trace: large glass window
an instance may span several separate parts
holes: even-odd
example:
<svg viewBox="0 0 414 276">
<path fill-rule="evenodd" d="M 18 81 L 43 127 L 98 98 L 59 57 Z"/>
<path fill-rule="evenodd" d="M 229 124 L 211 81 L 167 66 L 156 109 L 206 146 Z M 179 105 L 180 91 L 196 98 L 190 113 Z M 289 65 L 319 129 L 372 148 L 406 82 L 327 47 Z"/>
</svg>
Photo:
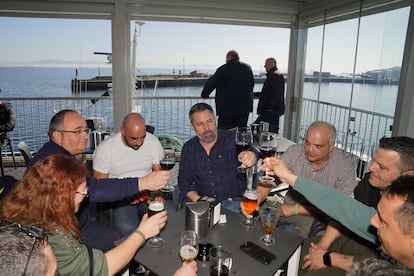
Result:
<svg viewBox="0 0 414 276">
<path fill-rule="evenodd" d="M 403 8 L 378 14 L 361 17 L 360 21 L 355 19 L 309 28 L 308 35 L 304 90 L 304 98 L 302 103 L 301 136 L 309 123 L 316 119 L 329 121 L 336 126 L 338 132 L 337 146 L 365 160 L 369 159 L 379 139 L 383 136 L 390 136 L 398 89 L 399 79 L 409 14 L 409 8 Z"/>
</svg>

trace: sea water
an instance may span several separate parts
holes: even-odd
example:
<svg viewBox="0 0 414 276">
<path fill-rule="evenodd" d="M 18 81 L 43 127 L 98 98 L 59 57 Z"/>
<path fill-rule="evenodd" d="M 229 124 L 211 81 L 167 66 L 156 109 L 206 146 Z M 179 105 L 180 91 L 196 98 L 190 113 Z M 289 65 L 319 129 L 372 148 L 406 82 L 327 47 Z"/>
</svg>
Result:
<svg viewBox="0 0 414 276">
<path fill-rule="evenodd" d="M 0 67 L 0 100 L 4 98 L 53 97 L 100 96 L 107 91 L 99 91 L 83 92 L 79 94 L 72 94 L 71 89 L 71 79 L 75 77 L 76 72 L 76 68 L 18 67 Z M 320 84 L 311 82 L 304 82 L 304 98 L 312 99 L 342 105 L 346 107 L 351 106 L 351 99 L 353 108 L 391 115 L 393 115 L 398 91 L 398 85 L 389 85 L 338 83 L 334 82 Z M 157 96 L 200 96 L 202 88 L 202 86 L 189 86 L 185 87 L 173 87 L 159 88 L 155 91 Z M 86 79 L 94 77 L 98 75 L 111 75 L 111 70 L 108 68 L 83 68 L 78 70 L 78 79 Z M 154 88 L 147 88 L 142 91 L 136 91 L 136 95 L 150 96 L 154 94 Z M 262 87 L 263 83 L 257 83 L 254 88 L 254 92 L 259 92 Z M 188 126 L 188 121 L 177 124 Z M 187 119 L 187 115 L 182 117 Z M 44 120 L 50 120 L 49 117 Z M 20 138 L 25 137 L 20 135 Z"/>
</svg>

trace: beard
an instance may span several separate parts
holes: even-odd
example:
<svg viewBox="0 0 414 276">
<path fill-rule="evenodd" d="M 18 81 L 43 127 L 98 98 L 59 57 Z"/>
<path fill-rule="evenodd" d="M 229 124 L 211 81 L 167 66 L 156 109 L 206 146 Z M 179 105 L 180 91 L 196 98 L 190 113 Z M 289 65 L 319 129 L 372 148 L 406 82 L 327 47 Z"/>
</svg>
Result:
<svg viewBox="0 0 414 276">
<path fill-rule="evenodd" d="M 206 131 L 201 134 L 197 134 L 197 136 L 200 140 L 201 141 L 205 143 L 209 143 L 213 142 L 216 138 L 217 136 L 215 132 L 210 130 Z"/>
<path fill-rule="evenodd" d="M 140 148 L 142 144 L 140 145 L 134 145 L 129 143 L 126 136 L 124 134 L 123 138 L 126 145 L 136 151 L 140 149 L 138 148 Z"/>
</svg>

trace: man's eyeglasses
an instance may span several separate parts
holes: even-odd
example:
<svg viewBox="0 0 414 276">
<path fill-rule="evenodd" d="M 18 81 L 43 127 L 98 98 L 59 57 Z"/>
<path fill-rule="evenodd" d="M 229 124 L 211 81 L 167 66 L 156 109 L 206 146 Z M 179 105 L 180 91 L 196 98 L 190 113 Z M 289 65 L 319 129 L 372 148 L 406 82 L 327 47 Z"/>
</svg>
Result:
<svg viewBox="0 0 414 276">
<path fill-rule="evenodd" d="M 80 194 L 84 197 L 88 197 L 89 193 L 88 192 L 88 187 L 86 187 L 84 191 L 75 191 L 76 194 Z"/>
<path fill-rule="evenodd" d="M 72 133 L 78 136 L 83 133 L 88 134 L 92 133 L 91 132 L 91 129 L 87 128 L 86 129 L 72 130 L 56 130 L 56 131 L 64 133 Z"/>
<path fill-rule="evenodd" d="M 42 228 L 36 226 L 32 226 L 30 227 L 24 226 L 11 220 L 0 218 L 0 223 L 4 223 L 2 222 L 8 223 L 12 226 L 16 228 L 21 232 L 24 233 L 33 239 L 32 247 L 28 256 L 22 276 L 25 276 L 28 266 L 31 257 L 36 243 L 38 241 L 42 244 L 43 244 L 48 241 L 48 237 L 46 233 L 44 232 Z"/>
</svg>

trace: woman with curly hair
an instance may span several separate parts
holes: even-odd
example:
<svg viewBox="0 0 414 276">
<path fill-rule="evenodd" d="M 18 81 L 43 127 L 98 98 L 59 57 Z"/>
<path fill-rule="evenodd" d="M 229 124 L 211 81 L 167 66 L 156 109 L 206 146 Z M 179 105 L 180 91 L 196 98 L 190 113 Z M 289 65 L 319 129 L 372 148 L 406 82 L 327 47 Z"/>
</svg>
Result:
<svg viewBox="0 0 414 276">
<path fill-rule="evenodd" d="M 139 248 L 145 243 L 146 239 L 157 235 L 167 222 L 167 215 L 165 211 L 148 218 L 146 214 L 137 229 L 120 244 L 106 253 L 96 249 L 91 250 L 82 243 L 82 239 L 77 222 L 76 214 L 83 200 L 88 194 L 86 183 L 87 169 L 81 162 L 69 156 L 59 155 L 52 155 L 38 161 L 27 173 L 24 177 L 6 197 L 0 202 L 0 218 L 12 220 L 25 225 L 40 225 L 49 237 L 49 242 L 57 259 L 59 275 L 112 275 L 118 272 L 127 265 Z M 195 263 L 183 267 L 179 270 L 196 271 Z"/>
</svg>

